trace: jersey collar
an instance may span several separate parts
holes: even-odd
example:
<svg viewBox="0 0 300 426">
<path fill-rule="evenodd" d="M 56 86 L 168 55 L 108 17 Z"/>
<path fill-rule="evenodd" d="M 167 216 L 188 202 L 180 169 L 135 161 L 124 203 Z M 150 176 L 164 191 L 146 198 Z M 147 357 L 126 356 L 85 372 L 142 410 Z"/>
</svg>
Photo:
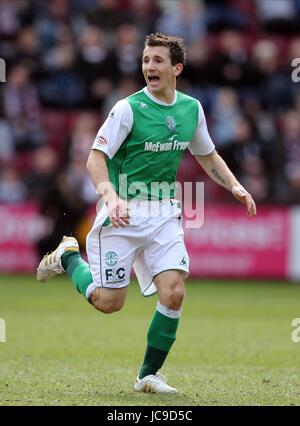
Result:
<svg viewBox="0 0 300 426">
<path fill-rule="evenodd" d="M 167 106 L 172 106 L 176 103 L 177 99 L 177 91 L 175 91 L 175 96 L 173 102 L 169 104 L 161 101 L 152 95 L 149 91 L 147 87 L 144 87 L 143 90 L 146 95 L 154 102 L 160 105 Z"/>
</svg>

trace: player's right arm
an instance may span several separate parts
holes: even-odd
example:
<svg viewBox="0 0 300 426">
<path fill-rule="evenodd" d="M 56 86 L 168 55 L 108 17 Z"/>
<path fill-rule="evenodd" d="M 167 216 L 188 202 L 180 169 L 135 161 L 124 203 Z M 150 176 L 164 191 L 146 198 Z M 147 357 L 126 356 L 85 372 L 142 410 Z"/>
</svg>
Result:
<svg viewBox="0 0 300 426">
<path fill-rule="evenodd" d="M 109 216 L 112 226 L 116 228 L 125 226 L 129 224 L 129 216 L 127 202 L 124 200 L 120 199 L 115 191 L 113 186 L 109 179 L 108 169 L 106 163 L 107 159 L 106 154 L 100 151 L 92 149 L 89 155 L 87 163 L 87 168 L 97 192 L 101 197 L 108 207 L 109 212 Z"/>
<path fill-rule="evenodd" d="M 112 226 L 117 227 L 125 227 L 129 222 L 129 216 L 127 202 L 118 196 L 109 178 L 107 163 L 108 158 L 112 159 L 124 141 L 131 130 L 133 123 L 133 119 L 131 107 L 126 100 L 121 100 L 115 106 L 99 130 L 94 141 L 87 163 L 87 168 L 97 192 L 108 206 L 109 212 L 109 216 Z"/>
</svg>

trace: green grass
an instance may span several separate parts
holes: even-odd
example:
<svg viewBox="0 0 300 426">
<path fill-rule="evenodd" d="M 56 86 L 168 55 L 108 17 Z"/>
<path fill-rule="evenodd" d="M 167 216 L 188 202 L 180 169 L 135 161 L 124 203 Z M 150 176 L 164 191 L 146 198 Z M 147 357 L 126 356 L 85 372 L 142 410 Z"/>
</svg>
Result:
<svg viewBox="0 0 300 426">
<path fill-rule="evenodd" d="M 2 277 L 0 279 L 0 317 L 6 320 L 7 343 L 0 343 L 0 405 L 220 405 L 300 405 L 300 345 L 291 341 L 291 320 L 300 316 L 300 286 L 285 283 L 188 282 L 186 298 L 176 344 L 170 354 L 162 371 L 168 378 L 169 383 L 181 391 L 175 396 L 161 396 L 135 393 L 131 388 L 144 355 L 147 328 L 156 304 L 156 297 L 146 299 L 140 296 L 136 283 L 131 285 L 125 306 L 122 311 L 111 315 L 105 315 L 96 311 L 77 294 L 65 278 L 56 278 L 46 285 L 39 285 L 33 277 Z"/>
</svg>

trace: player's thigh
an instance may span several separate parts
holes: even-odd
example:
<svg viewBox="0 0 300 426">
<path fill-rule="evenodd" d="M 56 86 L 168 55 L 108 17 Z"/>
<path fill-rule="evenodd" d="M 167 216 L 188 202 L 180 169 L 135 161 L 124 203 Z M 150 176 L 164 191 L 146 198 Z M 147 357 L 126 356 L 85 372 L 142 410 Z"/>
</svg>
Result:
<svg viewBox="0 0 300 426">
<path fill-rule="evenodd" d="M 130 274 L 135 255 L 137 242 L 133 235 L 131 235 L 132 230 L 125 228 L 120 228 L 116 229 L 111 226 L 92 229 L 87 238 L 87 252 L 90 268 L 93 278 L 93 286 L 96 287 L 110 289 L 120 289 L 128 285 L 130 281 Z"/>
<path fill-rule="evenodd" d="M 189 268 L 189 260 L 183 237 L 183 230 L 180 221 L 176 218 L 172 218 L 153 233 L 153 239 L 150 245 L 145 252 L 145 258 L 154 278 L 154 282 L 158 290 L 160 301 L 170 307 L 176 309 L 181 306 L 184 295 L 185 288 L 184 281 L 188 276 Z"/>
<path fill-rule="evenodd" d="M 144 255 L 145 260 L 154 277 L 164 271 L 173 270 L 184 271 L 188 277 L 189 267 L 189 259 L 184 240 L 184 236 L 182 226 L 180 220 L 177 218 L 171 218 L 171 219 L 153 231 L 152 240 L 145 250 Z"/>
</svg>

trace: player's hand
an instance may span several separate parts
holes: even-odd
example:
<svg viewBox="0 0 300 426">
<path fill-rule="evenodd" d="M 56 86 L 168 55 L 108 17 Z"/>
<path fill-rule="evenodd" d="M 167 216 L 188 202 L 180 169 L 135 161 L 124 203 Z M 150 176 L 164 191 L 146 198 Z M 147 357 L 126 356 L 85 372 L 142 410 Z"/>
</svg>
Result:
<svg viewBox="0 0 300 426">
<path fill-rule="evenodd" d="M 256 205 L 251 195 L 241 186 L 234 186 L 232 189 L 232 193 L 236 199 L 246 206 L 248 215 L 251 217 L 256 216 L 257 211 L 256 209 Z"/>
<path fill-rule="evenodd" d="M 127 202 L 117 196 L 116 195 L 115 200 L 112 200 L 107 203 L 109 211 L 109 216 L 112 226 L 116 228 L 120 227 L 124 227 L 128 225 L 130 216 L 129 215 L 129 210 Z"/>
<path fill-rule="evenodd" d="M 102 197 L 97 204 L 96 208 L 98 213 L 100 207 L 102 202 L 104 202 L 108 208 L 108 215 L 112 226 L 116 228 L 121 227 L 126 227 L 129 223 L 129 210 L 127 202 L 119 197 L 115 191 L 110 181 L 104 180 L 97 184 L 96 192 Z"/>
</svg>

